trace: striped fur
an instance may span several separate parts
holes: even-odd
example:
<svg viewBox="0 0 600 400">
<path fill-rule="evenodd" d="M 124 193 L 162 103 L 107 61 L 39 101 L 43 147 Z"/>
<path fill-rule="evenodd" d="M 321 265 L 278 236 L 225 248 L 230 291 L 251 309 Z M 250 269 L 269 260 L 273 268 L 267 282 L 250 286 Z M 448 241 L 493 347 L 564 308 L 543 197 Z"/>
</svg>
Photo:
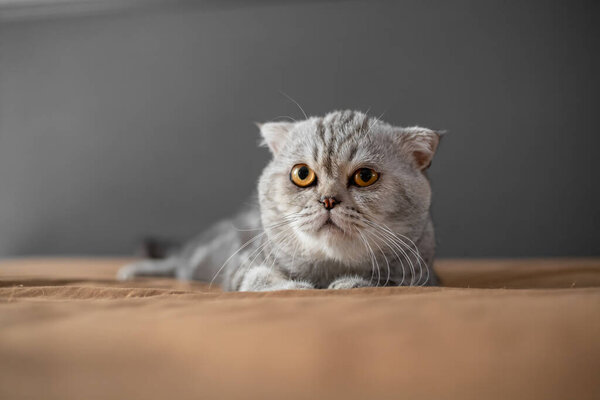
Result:
<svg viewBox="0 0 600 400">
<path fill-rule="evenodd" d="M 273 152 L 273 158 L 263 171 L 258 184 L 258 205 L 242 212 L 232 221 L 222 222 L 174 256 L 160 263 L 135 264 L 122 270 L 119 277 L 126 279 L 139 275 L 169 273 L 183 279 L 198 279 L 219 282 L 225 289 L 246 291 L 317 288 L 330 288 L 334 289 L 383 285 L 431 285 L 437 282 L 432 266 L 434 254 L 434 232 L 429 212 L 431 192 L 425 170 L 430 164 L 439 142 L 439 134 L 426 128 L 417 127 L 405 128 L 395 127 L 358 111 L 344 110 L 296 122 L 271 122 L 260 125 L 263 142 Z M 290 182 L 290 171 L 295 164 L 306 164 L 316 172 L 316 184 L 302 188 Z M 360 168 L 371 168 L 379 173 L 379 180 L 369 187 L 359 187 L 351 183 L 352 175 Z M 337 206 L 326 210 L 321 201 L 325 197 L 336 198 Z M 234 227 L 253 225 L 259 229 L 251 234 Z"/>
</svg>

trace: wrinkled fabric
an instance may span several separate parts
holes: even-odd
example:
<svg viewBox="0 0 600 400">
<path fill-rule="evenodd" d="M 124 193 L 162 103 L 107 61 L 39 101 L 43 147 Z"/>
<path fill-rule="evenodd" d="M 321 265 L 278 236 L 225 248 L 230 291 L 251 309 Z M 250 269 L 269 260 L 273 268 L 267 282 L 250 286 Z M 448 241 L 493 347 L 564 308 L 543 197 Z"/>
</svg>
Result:
<svg viewBox="0 0 600 400">
<path fill-rule="evenodd" d="M 0 399 L 207 399 L 216 398 L 271 399 L 600 399 L 600 259 L 497 260 L 440 260 L 435 267 L 445 287 L 368 288 L 338 291 L 316 290 L 261 293 L 224 293 L 205 284 L 154 278 L 118 283 L 113 275 L 129 259 L 40 259 L 0 260 Z"/>
</svg>

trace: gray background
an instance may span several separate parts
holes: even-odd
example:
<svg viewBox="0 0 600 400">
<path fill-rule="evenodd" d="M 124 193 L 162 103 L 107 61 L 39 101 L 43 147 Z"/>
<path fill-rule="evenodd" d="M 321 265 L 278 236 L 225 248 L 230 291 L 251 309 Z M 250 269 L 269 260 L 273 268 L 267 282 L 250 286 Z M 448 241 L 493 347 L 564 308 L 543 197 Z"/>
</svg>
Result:
<svg viewBox="0 0 600 400">
<path fill-rule="evenodd" d="M 39 254 L 130 254 L 141 236 L 151 234 L 183 240 L 237 209 L 254 189 L 256 179 L 269 157 L 267 150 L 256 147 L 258 132 L 252 123 L 286 115 L 299 118 L 302 112 L 280 92 L 295 98 L 310 115 L 342 108 L 367 110 L 394 124 L 417 124 L 449 131 L 430 170 L 434 191 L 434 211 L 440 256 L 575 256 L 600 255 L 598 234 L 600 169 L 594 156 L 599 143 L 599 61 L 598 2 L 587 1 L 439 1 L 299 2 L 180 2 L 67 15 L 6 16 L 0 23 L 0 256 Z"/>
</svg>

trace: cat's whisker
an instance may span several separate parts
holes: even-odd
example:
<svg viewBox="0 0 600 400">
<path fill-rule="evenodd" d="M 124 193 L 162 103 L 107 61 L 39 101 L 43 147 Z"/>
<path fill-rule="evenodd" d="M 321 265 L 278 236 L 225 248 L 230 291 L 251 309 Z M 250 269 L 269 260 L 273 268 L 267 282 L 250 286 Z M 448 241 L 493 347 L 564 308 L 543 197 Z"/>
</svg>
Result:
<svg viewBox="0 0 600 400">
<path fill-rule="evenodd" d="M 246 257 L 246 261 L 250 260 L 252 257 L 252 259 L 249 263 L 245 268 L 250 269 L 256 259 L 266 248 L 270 243 L 268 239 L 262 243 Z"/>
<path fill-rule="evenodd" d="M 282 116 L 277 116 L 272 119 L 273 121 L 277 121 L 275 120 L 282 118 L 286 118 L 294 122 L 297 122 L 297 120 L 290 116 L 286 115 L 280 115 Z"/>
<path fill-rule="evenodd" d="M 400 233 L 396 233 L 397 236 L 400 236 L 410 242 L 413 246 L 407 246 L 408 249 L 414 254 L 418 261 L 420 266 L 421 270 L 424 268 L 426 272 L 426 276 L 425 281 L 421 285 L 426 285 L 429 280 L 430 275 L 429 268 L 427 268 L 427 264 L 422 257 L 416 244 L 408 237 Z M 384 224 L 383 226 L 390 232 L 392 232 L 391 229 Z"/>
<path fill-rule="evenodd" d="M 373 242 L 378 248 L 384 258 L 387 265 L 388 273 L 384 286 L 387 286 L 390 280 L 391 275 L 391 271 L 390 264 L 382 248 L 377 243 L 375 239 Z M 379 235 L 379 239 L 390 248 L 400 263 L 402 270 L 402 278 L 404 281 L 404 264 L 402 263 L 402 259 L 389 244 L 386 240 Z M 376 230 L 371 232 L 366 226 L 363 227 L 365 232 L 371 235 L 374 239 L 378 238 Z M 368 222 L 365 217 L 360 218 Z"/>
<path fill-rule="evenodd" d="M 227 259 L 217 271 L 212 278 L 209 284 L 209 289 L 211 289 L 213 284 L 215 280 L 225 267 L 230 260 L 237 254 L 248 246 L 253 243 L 258 239 L 263 237 L 267 233 L 265 229 L 264 231 L 256 235 L 247 241 L 237 250 L 231 255 Z M 288 220 L 286 217 L 286 220 L 276 225 L 283 226 L 287 224 L 291 224 L 293 222 L 293 218 Z"/>
<path fill-rule="evenodd" d="M 309 119 L 309 118 L 302 107 L 301 107 L 299 103 L 290 96 L 282 91 L 279 92 L 291 101 L 296 104 L 303 114 L 305 118 L 305 119 Z"/>
<path fill-rule="evenodd" d="M 373 228 L 379 231 L 381 235 L 387 238 L 394 247 L 401 253 L 403 257 L 408 263 L 411 274 L 409 285 L 412 286 L 414 283 L 414 278 L 416 270 L 411 258 L 408 254 L 403 247 L 403 243 L 399 242 L 397 239 L 390 235 L 385 232 L 378 227 L 373 226 Z M 403 284 L 405 279 L 405 274 L 403 269 L 403 278 L 401 284 Z"/>
<path fill-rule="evenodd" d="M 387 267 L 387 277 L 385 282 L 383 286 L 387 286 L 388 282 L 389 284 L 391 274 L 391 270 L 389 262 L 383 250 L 376 241 L 375 239 L 374 243 L 379 249 L 386 263 Z M 366 231 L 364 232 L 366 233 L 370 233 L 373 238 L 374 236 L 374 239 L 378 238 L 372 234 L 374 233 Z"/>
<path fill-rule="evenodd" d="M 372 128 L 378 123 L 385 113 L 385 111 L 378 117 L 373 118 L 375 119 L 375 120 L 370 126 L 365 134 L 366 135 L 368 135 Z"/>
<path fill-rule="evenodd" d="M 400 240 L 392 234 L 387 232 L 380 227 L 374 227 L 379 230 L 381 234 L 387 237 L 402 254 L 407 261 L 411 272 L 411 275 L 409 285 L 412 286 L 415 284 L 416 272 L 416 267 L 410 255 L 406 252 L 405 247 L 409 247 L 404 242 Z M 419 271 L 422 267 L 419 263 Z"/>
<path fill-rule="evenodd" d="M 299 246 L 299 242 L 296 242 L 293 253 L 292 258 L 291 264 L 291 268 L 290 268 L 293 272 L 294 268 L 295 256 Z"/>
<path fill-rule="evenodd" d="M 256 259 L 271 243 L 271 242 L 268 237 L 265 236 L 266 240 L 262 243 L 247 256 L 247 260 L 248 260 L 252 259 L 248 265 L 248 268 L 250 268 Z M 278 233 L 274 236 L 272 240 L 274 240 L 279 239 L 280 235 L 281 237 L 285 231 L 283 231 Z"/>
<path fill-rule="evenodd" d="M 318 220 L 322 218 L 322 216 L 318 215 L 315 216 L 311 218 L 309 218 L 304 221 L 303 220 L 303 224 L 312 224 Z"/>
<path fill-rule="evenodd" d="M 390 228 L 385 225 L 382 226 L 371 221 L 370 222 L 375 226 L 390 237 L 396 242 L 406 247 L 415 257 L 419 267 L 419 280 L 416 282 L 420 285 L 424 285 L 428 282 L 429 278 L 429 270 L 425 261 L 420 254 L 418 248 L 411 239 L 401 234 L 393 232 Z M 415 271 L 410 257 L 403 251 L 411 265 L 411 273 L 414 275 L 411 278 L 411 285 L 415 284 L 414 277 Z M 399 237 L 400 236 L 409 241 L 414 247 L 410 246 Z M 421 281 L 423 274 L 423 268 L 426 273 L 426 278 L 422 283 Z"/>
<path fill-rule="evenodd" d="M 269 254 L 265 259 L 265 262 L 267 262 L 269 258 L 274 251 L 276 252 L 271 263 L 270 267 L 270 271 L 272 272 L 274 268 L 275 262 L 277 259 L 282 246 L 283 248 L 285 243 L 286 246 L 290 238 L 293 238 L 293 232 L 289 229 L 287 230 L 286 231 L 286 236 L 280 241 L 279 245 L 275 244 L 272 244 L 272 248 Z"/>
<path fill-rule="evenodd" d="M 290 245 L 293 241 L 295 237 L 294 232 L 292 228 L 291 228 L 286 231 L 286 235 L 283 238 L 279 243 L 279 245 L 274 245 L 275 254 L 273 256 L 273 260 L 271 264 L 271 270 L 273 270 L 275 265 L 276 260 L 278 259 L 280 254 L 282 250 Z"/>
<path fill-rule="evenodd" d="M 384 235 L 376 229 L 372 227 L 374 229 L 371 233 L 375 235 L 381 239 L 384 244 L 388 247 L 397 259 L 400 265 L 402 272 L 402 279 L 398 285 L 398 286 L 402 286 L 406 278 L 406 269 L 403 261 L 407 258 L 410 263 L 410 259 L 408 259 L 406 253 L 402 251 L 398 244 L 389 238 Z M 404 256 L 404 257 L 400 256 L 395 249 L 399 249 Z"/>
<path fill-rule="evenodd" d="M 242 250 L 263 236 L 267 232 L 261 232 L 252 238 L 247 241 L 236 251 L 229 257 L 227 259 L 217 271 L 214 275 L 209 284 L 209 289 L 211 289 L 214 282 L 214 281 L 227 264 L 232 258 Z"/>
<path fill-rule="evenodd" d="M 268 246 L 274 242 L 275 242 L 285 235 L 288 231 L 292 229 L 292 227 L 288 227 L 288 228 L 276 234 L 270 241 L 268 237 L 267 236 L 267 240 L 264 243 L 260 245 L 258 249 L 257 249 L 248 256 L 248 260 L 255 253 L 254 257 L 246 269 L 250 269 L 254 262 L 257 258 Z"/>
<path fill-rule="evenodd" d="M 413 285 L 414 282 L 415 268 L 411 258 L 406 252 L 402 246 L 407 246 L 404 242 L 398 239 L 391 231 L 389 232 L 384 229 L 380 226 L 367 218 L 363 218 L 363 221 L 369 225 L 372 228 L 379 232 L 380 235 L 387 238 L 394 247 L 399 250 L 407 261 L 408 261 L 411 272 L 411 281 L 408 285 Z M 401 258 L 396 254 L 401 263 L 403 273 L 402 282 L 398 285 L 402 286 L 404 284 L 405 276 L 405 272 L 404 265 Z"/>
<path fill-rule="evenodd" d="M 261 226 L 256 228 L 238 228 L 234 226 L 234 230 L 241 232 L 249 232 L 261 230 L 276 228 L 280 226 L 284 225 L 289 222 L 288 221 L 284 221 L 268 226 L 265 227 Z"/>
<path fill-rule="evenodd" d="M 255 228 L 237 228 L 234 224 L 233 227 L 238 231 L 249 231 L 264 230 L 278 227 L 279 226 L 283 225 L 289 222 L 289 220 L 294 218 L 300 216 L 301 211 L 299 211 L 283 216 L 279 219 L 283 220 L 271 225 L 262 226 Z"/>
<path fill-rule="evenodd" d="M 289 229 L 285 232 L 287 232 L 287 236 L 282 239 L 284 240 L 281 241 L 279 246 L 275 245 L 273 247 L 276 252 L 274 256 L 273 257 L 273 262 L 271 262 L 271 268 L 270 266 L 271 272 L 275 266 L 275 261 L 276 261 L 278 257 L 282 247 L 284 247 L 288 245 L 290 240 L 294 238 L 294 232 Z M 268 257 L 267 255 L 267 260 L 268 260 L 271 254 L 270 253 Z"/>
<path fill-rule="evenodd" d="M 373 260 L 370 253 L 365 241 L 364 237 L 361 232 L 357 229 L 356 230 L 357 232 L 360 236 L 362 242 L 365 248 L 365 249 L 369 255 L 371 263 L 371 267 L 372 271 L 371 280 L 370 282 L 371 284 L 374 276 L 374 267 Z"/>
<path fill-rule="evenodd" d="M 367 247 L 370 254 L 372 258 L 371 257 L 372 263 L 372 271 L 371 282 L 372 282 L 374 278 L 375 270 L 374 268 L 376 264 L 376 266 L 379 276 L 378 280 L 379 278 L 380 280 L 380 271 L 379 264 L 375 255 L 371 247 L 368 242 L 368 241 L 360 231 L 359 232 L 360 236 L 362 237 L 363 241 Z M 376 285 L 377 286 L 379 286 L 379 280 Z"/>
<path fill-rule="evenodd" d="M 403 257 L 399 256 L 394 247 L 394 243 L 391 243 L 391 241 L 376 230 L 375 230 L 371 233 L 379 237 L 388 247 L 392 252 L 397 259 L 400 264 L 400 265 L 402 272 L 402 279 L 398 286 L 402 286 L 404 282 L 406 274 L 405 265 L 404 267 Z"/>
</svg>

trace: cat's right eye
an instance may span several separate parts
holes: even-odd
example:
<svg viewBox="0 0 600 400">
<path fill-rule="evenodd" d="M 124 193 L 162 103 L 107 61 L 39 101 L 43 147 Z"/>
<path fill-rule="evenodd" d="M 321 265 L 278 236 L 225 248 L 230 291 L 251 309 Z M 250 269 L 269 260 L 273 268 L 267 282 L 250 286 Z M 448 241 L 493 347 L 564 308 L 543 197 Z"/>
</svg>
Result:
<svg viewBox="0 0 600 400">
<path fill-rule="evenodd" d="M 313 184 L 316 180 L 316 175 L 314 171 L 309 167 L 305 164 L 296 164 L 292 169 L 290 173 L 290 180 L 296 185 L 300 187 L 307 187 Z"/>
<path fill-rule="evenodd" d="M 368 168 L 361 168 L 354 173 L 353 180 L 354 184 L 360 187 L 366 187 L 371 185 L 375 183 L 379 178 L 379 174 L 375 170 Z"/>
</svg>

